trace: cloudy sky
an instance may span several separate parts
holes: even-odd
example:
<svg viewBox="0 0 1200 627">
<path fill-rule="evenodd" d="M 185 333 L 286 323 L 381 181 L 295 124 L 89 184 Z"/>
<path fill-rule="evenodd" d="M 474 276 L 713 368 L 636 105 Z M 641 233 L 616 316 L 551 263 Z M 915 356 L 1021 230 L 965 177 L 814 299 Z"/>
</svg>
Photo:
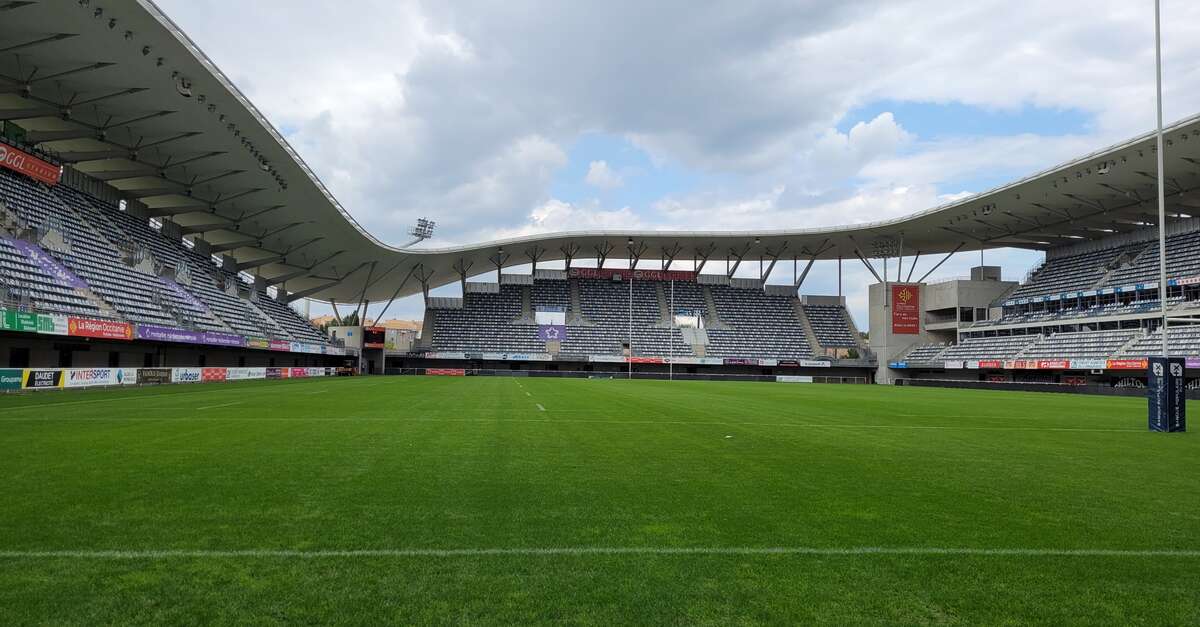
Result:
<svg viewBox="0 0 1200 627">
<path fill-rule="evenodd" d="M 358 221 L 384 241 L 400 244 L 417 216 L 428 216 L 440 224 L 433 246 L 513 235 L 586 228 L 771 228 L 833 225 L 898 216 L 975 193 L 1154 128 L 1153 3 L 1148 0 L 1014 0 L 678 2 L 408 2 L 397 0 L 297 3 L 292 0 L 157 0 L 161 5 L 277 126 Z M 1200 110 L 1200 2 L 1164 0 L 1164 102 L 1168 122 Z M 845 281 L 851 309 L 865 328 L 866 270 L 846 263 Z M 988 252 L 985 262 L 1004 264 L 1007 278 L 1019 278 L 1040 256 L 1022 251 Z M 836 293 L 836 270 L 830 261 L 811 275 L 805 293 Z M 937 274 L 964 275 L 979 255 L 961 255 Z M 387 316 L 421 317 L 420 299 L 395 304 Z M 780 266 L 778 283 L 792 271 Z"/>
</svg>

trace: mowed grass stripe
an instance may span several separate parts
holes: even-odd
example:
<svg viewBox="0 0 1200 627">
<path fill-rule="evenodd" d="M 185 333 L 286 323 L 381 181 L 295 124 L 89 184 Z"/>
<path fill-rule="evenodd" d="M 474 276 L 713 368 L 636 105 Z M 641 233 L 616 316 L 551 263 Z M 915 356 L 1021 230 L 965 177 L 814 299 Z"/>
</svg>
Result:
<svg viewBox="0 0 1200 627">
<path fill-rule="evenodd" d="M 704 555 L 729 556 L 902 556 L 906 555 L 921 556 L 1044 557 L 1200 558 L 1200 549 L 1086 549 L 937 547 L 859 547 L 552 547 L 436 549 L 323 549 L 301 550 L 274 549 L 220 550 L 165 549 L 157 550 L 90 550 L 0 551 L 0 559 L 111 559 L 128 560 L 258 558 L 312 559 L 325 558 L 429 557 L 436 558 L 505 556 L 509 557 L 570 556 L 681 556 Z"/>
</svg>

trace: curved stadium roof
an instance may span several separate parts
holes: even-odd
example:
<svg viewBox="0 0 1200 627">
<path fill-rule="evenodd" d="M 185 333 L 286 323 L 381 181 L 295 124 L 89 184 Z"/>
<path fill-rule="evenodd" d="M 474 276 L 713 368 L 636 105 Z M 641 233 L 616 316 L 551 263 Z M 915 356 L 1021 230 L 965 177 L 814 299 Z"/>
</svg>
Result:
<svg viewBox="0 0 1200 627">
<path fill-rule="evenodd" d="M 130 201 L 144 205 L 148 215 L 170 219 L 246 269 L 296 295 L 336 301 L 380 300 L 421 292 L 422 282 L 434 287 L 494 269 L 497 259 L 508 265 L 573 258 L 772 258 L 828 259 L 878 254 L 901 243 L 906 254 L 1005 247 L 1044 249 L 1143 228 L 1156 221 L 1154 135 L 1147 134 L 972 197 L 893 220 L 836 227 L 727 232 L 697 231 L 593 231 L 549 234 L 442 248 L 402 249 L 381 242 L 360 226 L 259 111 L 171 20 L 149 0 L 0 1 L 0 119 L 12 120 L 27 130 L 26 143 L 72 169 L 104 182 Z M 1168 213 L 1176 220 L 1200 205 L 1200 116 L 1172 124 L 1167 131 Z"/>
</svg>

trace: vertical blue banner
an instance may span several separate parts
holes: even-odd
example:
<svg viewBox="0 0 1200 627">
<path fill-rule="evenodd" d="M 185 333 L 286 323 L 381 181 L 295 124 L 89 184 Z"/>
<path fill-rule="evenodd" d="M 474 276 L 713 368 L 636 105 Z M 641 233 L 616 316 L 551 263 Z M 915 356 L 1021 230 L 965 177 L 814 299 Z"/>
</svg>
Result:
<svg viewBox="0 0 1200 627">
<path fill-rule="evenodd" d="M 1149 357 L 1148 362 L 1147 383 L 1148 405 L 1148 429 L 1157 432 L 1186 432 L 1186 396 L 1185 359 L 1179 358 Z"/>
</svg>

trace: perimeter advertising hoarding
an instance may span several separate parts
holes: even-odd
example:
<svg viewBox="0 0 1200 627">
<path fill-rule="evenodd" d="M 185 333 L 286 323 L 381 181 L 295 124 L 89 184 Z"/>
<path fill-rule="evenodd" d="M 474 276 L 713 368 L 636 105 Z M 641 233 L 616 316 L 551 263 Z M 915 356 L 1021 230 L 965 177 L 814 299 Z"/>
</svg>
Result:
<svg viewBox="0 0 1200 627">
<path fill-rule="evenodd" d="M 12 170 L 51 186 L 55 185 L 60 181 L 62 168 L 31 154 L 6 144 L 0 143 L 0 167 Z"/>
<path fill-rule="evenodd" d="M 723 358 L 723 365 L 758 366 L 758 360 L 751 358 Z"/>
<path fill-rule="evenodd" d="M 268 349 L 275 351 L 282 351 L 286 352 L 290 350 L 290 342 L 286 341 L 276 340 L 270 340 L 269 342 Z"/>
<path fill-rule="evenodd" d="M 614 268 L 572 268 L 567 272 L 570 278 L 611 279 L 618 277 L 623 280 L 631 276 L 635 280 L 671 281 L 673 280 L 684 281 L 695 281 L 695 273 L 690 271 L 637 270 L 629 270 Z"/>
<path fill-rule="evenodd" d="M 59 370 L 39 369 L 30 369 L 25 371 L 23 388 L 28 389 L 43 389 L 60 388 L 63 384 L 63 371 Z"/>
<path fill-rule="evenodd" d="M 776 375 L 776 382 L 791 383 L 813 383 L 813 377 L 811 376 L 783 375 Z"/>
<path fill-rule="evenodd" d="M 69 388 L 74 388 L 136 384 L 138 380 L 137 368 L 74 368 L 66 370 L 63 379 L 63 386 Z"/>
<path fill-rule="evenodd" d="M 70 317 L 68 321 L 68 334 L 74 336 L 106 339 L 129 340 L 133 339 L 133 328 L 129 323 L 105 320 L 99 320 Z"/>
<path fill-rule="evenodd" d="M 141 368 L 139 374 L 139 382 L 143 384 L 168 384 L 172 382 L 172 368 Z"/>
<path fill-rule="evenodd" d="M 267 367 L 265 370 L 265 379 L 280 379 L 285 378 L 285 369 L 277 367 Z"/>
<path fill-rule="evenodd" d="M 892 333 L 898 335 L 920 334 L 920 293 L 919 284 L 893 284 L 889 287 L 891 291 L 892 323 Z"/>
<path fill-rule="evenodd" d="M 1104 369 L 1107 365 L 1107 360 L 1103 359 L 1070 359 L 1070 365 L 1071 369 L 1084 370 L 1084 369 L 1091 370 L 1093 369 L 1100 370 Z"/>
<path fill-rule="evenodd" d="M 1037 369 L 1068 369 L 1070 365 L 1069 360 L 1037 360 Z"/>
<path fill-rule="evenodd" d="M 201 382 L 214 382 L 227 380 L 227 369 L 218 367 L 206 367 L 201 369 Z"/>
<path fill-rule="evenodd" d="M 1113 370 L 1143 370 L 1148 367 L 1148 363 L 1146 359 L 1111 359 L 1106 361 L 1106 369 Z"/>
<path fill-rule="evenodd" d="M 978 368 L 983 369 L 998 369 L 1003 367 L 1003 362 L 999 360 L 978 360 Z"/>
<path fill-rule="evenodd" d="M 202 377 L 202 368 L 172 368 L 172 383 L 187 383 L 200 382 Z"/>
<path fill-rule="evenodd" d="M 1148 417 L 1148 427 L 1150 431 L 1163 432 L 1186 432 L 1186 400 L 1185 359 L 1180 357 L 1153 357 L 1148 359 L 1147 377 Z"/>
<path fill-rule="evenodd" d="M 19 390 L 23 387 L 24 369 L 0 369 L 0 391 Z"/>
<path fill-rule="evenodd" d="M 302 378 L 307 377 L 307 368 L 299 367 L 290 368 L 288 376 L 291 378 Z"/>
<path fill-rule="evenodd" d="M 28 332 L 37 332 L 38 328 L 38 317 L 35 313 L 11 310 L 5 310 L 0 318 L 0 330 Z"/>
<path fill-rule="evenodd" d="M 237 368 L 227 368 L 227 380 L 244 380 L 265 379 L 267 369 L 263 367 L 237 367 Z"/>
</svg>

